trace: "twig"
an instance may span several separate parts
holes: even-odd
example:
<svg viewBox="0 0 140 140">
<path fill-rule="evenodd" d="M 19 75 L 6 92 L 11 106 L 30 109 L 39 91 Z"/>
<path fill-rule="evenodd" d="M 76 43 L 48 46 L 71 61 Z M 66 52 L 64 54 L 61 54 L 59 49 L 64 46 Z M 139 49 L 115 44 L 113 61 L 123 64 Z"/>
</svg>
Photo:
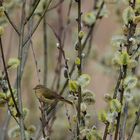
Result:
<svg viewBox="0 0 140 140">
<path fill-rule="evenodd" d="M 46 17 L 47 19 L 46 13 L 43 20 L 43 30 L 44 44 L 44 68 L 43 81 L 44 85 L 47 85 L 48 71 L 48 44 L 47 37 L 48 39 L 47 34 L 47 21 Z M 45 9 L 46 5 L 44 2 L 44 7 Z"/>
<path fill-rule="evenodd" d="M 128 136 L 127 140 L 131 140 L 134 132 L 139 120 L 140 116 L 140 104 L 138 110 L 135 114 L 136 114 L 136 116 L 134 122 L 132 126 L 132 128 Z"/>
<path fill-rule="evenodd" d="M 64 0 L 60 0 L 58 3 L 48 9 L 48 12 L 56 8 L 61 4 L 65 1 Z"/>
<path fill-rule="evenodd" d="M 59 42 L 58 41 L 59 45 L 58 48 L 62 48 L 63 50 L 64 44 L 62 44 L 62 37 L 64 28 L 63 25 L 63 10 L 62 12 L 63 8 L 63 5 L 61 5 L 63 4 L 59 5 L 58 10 L 58 24 L 59 22 L 58 27 L 58 35 L 60 39 L 58 40 Z M 58 58 L 58 62 L 55 70 L 57 79 L 56 88 L 56 90 L 59 90 L 60 86 L 61 77 L 62 63 L 62 53 L 63 52 L 59 51 Z M 60 2 L 62 1 L 60 0 L 59 0 Z"/>
<path fill-rule="evenodd" d="M 83 48 L 81 49 L 84 49 L 86 44 L 88 40 L 89 34 L 89 32 L 91 32 L 91 28 L 92 28 L 94 28 L 96 24 L 92 24 L 94 25 L 92 26 L 91 27 L 89 30 L 89 31 L 86 38 L 88 39 L 85 39 L 83 45 L 82 44 Z M 60 94 L 61 96 L 64 92 L 66 88 L 69 81 L 68 79 L 67 79 L 64 84 L 61 90 L 60 89 Z M 73 73 L 75 69 L 75 63 L 74 63 L 71 68 L 69 72 L 69 73 L 70 78 Z M 100 13 L 102 10 L 104 3 L 104 1 L 102 2 L 97 15 L 100 15 Z M 53 109 L 57 104 L 56 102 L 48 111 L 49 114 L 51 111 L 52 109 L 53 111 Z M 98 18 L 100 17 L 96 17 L 96 21 Z"/>
<path fill-rule="evenodd" d="M 120 101 L 121 105 L 123 105 L 123 101 L 124 91 L 125 90 L 124 87 L 124 79 L 126 78 L 127 72 L 127 65 L 125 65 L 123 66 L 122 75 L 122 80 L 121 78 L 122 82 L 122 83 L 120 91 Z M 120 123 L 121 115 L 121 112 L 119 112 L 117 118 L 116 130 L 115 133 L 114 140 L 117 140 L 118 136 L 119 129 L 120 125 L 119 127 Z"/>
<path fill-rule="evenodd" d="M 40 18 L 34 27 L 29 35 L 28 34 L 26 38 L 25 36 L 25 40 L 23 42 L 23 46 L 21 47 L 25 47 L 26 43 L 29 41 L 30 37 L 32 37 L 34 33 L 38 27 L 40 23 L 44 17 L 46 13 L 47 12 L 50 5 L 53 0 L 49 0 L 49 3 L 48 1 L 47 5 Z"/>
<path fill-rule="evenodd" d="M 2 57 L 3 64 L 5 73 L 6 74 L 6 78 L 8 83 L 8 85 L 11 95 L 12 99 L 14 103 L 15 108 L 16 108 L 18 118 L 21 114 L 19 110 L 14 96 L 10 82 L 8 73 L 7 68 L 5 63 L 5 59 L 2 45 L 2 41 L 0 37 L 0 46 Z"/>
<path fill-rule="evenodd" d="M 5 15 L 7 18 L 9 22 L 18 35 L 20 35 L 20 33 L 13 21 L 11 19 L 6 11 L 4 11 Z"/>
<path fill-rule="evenodd" d="M 127 43 L 123 45 L 126 47 L 127 51 L 128 54 L 132 53 L 130 52 L 132 45 L 132 43 L 129 39 L 134 36 L 136 28 L 137 25 L 132 21 L 133 22 L 128 23 L 129 24 L 128 29 L 129 33 L 128 31 L 127 38 Z M 120 94 L 120 101 L 123 106 L 123 99 L 124 89 L 125 91 L 123 84 L 125 77 L 126 79 L 127 71 L 127 65 L 125 66 L 123 66 L 122 73 L 122 80 L 121 78 L 122 82 L 122 86 L 120 90 L 121 91 Z M 120 111 L 117 118 L 117 123 L 116 128 L 114 140 L 117 140 L 119 129 L 120 125 L 119 127 L 120 123 L 121 113 Z M 133 2 L 129 2 L 129 6 L 131 6 L 134 10 L 135 8 L 135 2 L 137 1 L 133 0 Z"/>
<path fill-rule="evenodd" d="M 6 138 L 7 131 L 10 120 L 9 115 L 10 115 L 8 109 L 5 116 L 5 120 L 4 123 L 2 127 L 2 129 L 0 133 L 0 140 L 5 140 Z"/>
<path fill-rule="evenodd" d="M 81 14 L 82 16 L 81 9 L 81 0 L 78 0 L 76 1 L 78 5 L 78 16 L 77 20 L 78 26 L 78 57 L 80 60 L 80 64 L 77 66 L 78 70 L 78 75 L 79 77 L 82 73 L 82 49 L 81 36 L 80 38 L 79 34 L 81 30 Z M 78 88 L 78 100 L 77 115 L 78 120 L 77 127 L 77 140 L 79 140 L 80 129 L 81 117 L 81 106 L 82 98 L 81 94 L 82 90 L 80 85 Z"/>
<path fill-rule="evenodd" d="M 33 8 L 29 15 L 25 20 L 24 26 L 25 25 L 26 25 L 29 20 L 30 20 L 34 13 L 41 0 L 37 0 L 37 2 L 36 0 Z"/>
<path fill-rule="evenodd" d="M 38 67 L 38 63 L 36 57 L 33 45 L 33 43 L 31 43 L 31 47 L 33 55 L 33 57 L 35 65 L 37 76 L 38 81 L 40 84 L 40 80 L 39 71 L 40 71 Z"/>
<path fill-rule="evenodd" d="M 127 72 L 127 65 L 123 65 L 122 68 L 120 68 L 119 76 L 117 82 L 114 92 L 113 97 L 114 99 L 117 98 L 117 92 L 119 89 L 120 93 L 120 101 L 122 105 L 123 103 L 123 99 L 124 89 L 123 82 L 126 76 Z M 129 53 L 130 55 L 130 47 L 132 47 L 132 43 L 129 39 L 134 36 L 135 31 L 136 27 L 136 26 L 137 25 L 132 22 L 128 23 L 131 25 L 128 26 L 128 30 L 129 32 L 127 36 L 127 43 L 123 45 L 126 47 L 128 55 Z M 120 126 L 121 112 L 119 112 L 118 115 L 117 119 L 117 123 L 115 133 L 114 140 L 117 140 L 118 136 L 118 134 Z M 135 1 L 135 0 L 131 3 L 132 8 L 134 8 L 135 4 L 134 5 Z M 110 125 L 106 125 L 105 131 L 106 130 L 107 130 L 109 126 Z M 107 138 L 103 139 L 106 140 L 106 139 Z M 120 47 L 122 47 L 121 45 Z"/>
<path fill-rule="evenodd" d="M 21 80 L 22 66 L 21 68 L 23 60 L 22 56 L 23 50 L 22 46 L 23 46 L 24 30 L 25 13 L 26 0 L 23 0 L 22 9 L 21 18 L 20 29 L 20 33 L 21 33 L 19 37 L 19 44 L 18 57 L 20 61 L 20 65 L 17 70 L 17 87 L 18 101 L 19 109 L 21 113 L 21 115 L 19 119 L 20 121 L 20 128 L 21 140 L 25 140 L 25 132 L 24 125 L 23 110 L 22 101 L 21 86 Z"/>
<path fill-rule="evenodd" d="M 121 127 L 120 128 L 120 133 L 119 140 L 125 140 L 125 137 L 126 125 L 128 114 L 128 102 L 126 100 L 124 107 L 124 117 L 121 125 L 123 126 Z"/>
</svg>

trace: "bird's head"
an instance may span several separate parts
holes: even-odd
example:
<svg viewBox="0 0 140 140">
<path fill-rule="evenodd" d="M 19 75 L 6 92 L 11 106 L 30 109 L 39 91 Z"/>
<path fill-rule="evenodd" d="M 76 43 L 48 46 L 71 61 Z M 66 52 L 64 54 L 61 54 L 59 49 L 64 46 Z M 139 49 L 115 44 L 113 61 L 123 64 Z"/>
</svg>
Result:
<svg viewBox="0 0 140 140">
<path fill-rule="evenodd" d="M 34 87 L 33 90 L 35 90 L 36 93 L 41 92 L 42 92 L 45 87 L 44 85 L 38 85 Z"/>
<path fill-rule="evenodd" d="M 38 85 L 33 88 L 35 90 L 42 88 L 44 88 L 44 86 L 43 85 Z"/>
</svg>

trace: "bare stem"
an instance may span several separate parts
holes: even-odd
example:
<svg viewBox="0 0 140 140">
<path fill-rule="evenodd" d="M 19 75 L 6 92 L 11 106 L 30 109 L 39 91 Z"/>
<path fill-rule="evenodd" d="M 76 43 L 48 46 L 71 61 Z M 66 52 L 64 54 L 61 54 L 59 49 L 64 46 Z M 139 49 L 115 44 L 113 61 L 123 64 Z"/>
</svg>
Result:
<svg viewBox="0 0 140 140">
<path fill-rule="evenodd" d="M 13 98 L 14 105 L 16 109 L 18 118 L 21 114 L 19 110 L 14 96 L 10 82 L 8 73 L 5 61 L 5 59 L 3 50 L 2 41 L 0 37 L 0 46 L 2 57 L 4 69 L 6 76 L 6 80 L 7 78 L 8 86 L 11 94 L 12 100 Z"/>
<path fill-rule="evenodd" d="M 134 122 L 132 126 L 132 128 L 128 136 L 127 140 L 131 140 L 134 132 L 139 120 L 140 116 L 140 105 L 137 112 L 136 111 L 136 116 Z"/>
<path fill-rule="evenodd" d="M 44 33 L 43 31 L 44 35 L 44 73 L 43 77 L 44 77 L 43 81 L 44 85 L 47 85 L 48 69 L 48 50 L 47 37 L 47 21 L 46 17 L 47 19 L 46 13 L 45 13 L 43 21 L 43 29 Z M 46 5 L 44 2 L 44 7 L 45 9 Z"/>
<path fill-rule="evenodd" d="M 32 30 L 30 34 L 27 35 L 27 37 L 25 37 L 25 39 L 23 43 L 23 46 L 21 47 L 25 47 L 26 43 L 29 41 L 30 37 L 32 37 L 34 33 L 38 27 L 40 23 L 44 17 L 46 13 L 47 12 L 49 7 L 51 4 L 51 2 L 54 0 L 49 0 L 49 3 L 48 1 L 47 5 L 44 10 L 41 16 L 40 17 L 40 18 Z"/>
<path fill-rule="evenodd" d="M 22 100 L 21 87 L 21 80 L 22 66 L 21 68 L 22 64 L 22 60 L 23 62 L 22 57 L 23 50 L 22 48 L 23 44 L 24 32 L 24 26 L 25 16 L 25 12 L 26 0 L 23 1 L 22 10 L 21 20 L 20 31 L 19 42 L 19 46 L 18 57 L 20 61 L 20 65 L 17 70 L 17 87 L 18 101 L 19 109 L 21 113 L 21 115 L 19 119 L 20 119 L 20 126 L 21 140 L 25 140 L 25 132 L 24 125 L 23 110 Z"/>
<path fill-rule="evenodd" d="M 37 0 L 36 2 L 35 0 L 35 3 L 29 15 L 25 20 L 24 26 L 25 25 L 26 25 L 29 20 L 30 20 L 34 13 L 41 0 Z"/>
<path fill-rule="evenodd" d="M 81 30 L 81 14 L 82 16 L 81 9 L 81 0 L 77 0 L 78 8 L 78 16 L 77 20 L 78 26 L 78 46 L 79 44 L 78 49 L 78 57 L 80 60 L 80 65 L 77 66 L 78 70 L 78 75 L 79 77 L 82 73 L 82 49 L 81 36 L 80 38 L 79 34 Z M 77 140 L 79 140 L 80 129 L 81 115 L 81 106 L 82 98 L 81 94 L 82 90 L 81 92 L 81 86 L 79 86 L 78 91 L 78 101 L 77 116 L 78 120 L 77 127 Z"/>
</svg>

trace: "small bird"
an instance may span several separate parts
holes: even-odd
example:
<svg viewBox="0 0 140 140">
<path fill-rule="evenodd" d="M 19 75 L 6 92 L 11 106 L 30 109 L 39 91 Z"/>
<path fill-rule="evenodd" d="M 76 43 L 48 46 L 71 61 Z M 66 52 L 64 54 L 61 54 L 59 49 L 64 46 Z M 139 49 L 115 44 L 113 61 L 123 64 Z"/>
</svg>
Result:
<svg viewBox="0 0 140 140">
<path fill-rule="evenodd" d="M 32 88 L 35 90 L 35 93 L 37 97 L 40 101 L 45 102 L 49 104 L 53 103 L 55 99 L 57 101 L 62 101 L 72 105 L 74 104 L 72 102 L 65 99 L 63 99 L 65 98 L 55 92 L 51 90 L 43 85 L 38 85 L 36 86 L 34 87 L 36 88 Z"/>
</svg>

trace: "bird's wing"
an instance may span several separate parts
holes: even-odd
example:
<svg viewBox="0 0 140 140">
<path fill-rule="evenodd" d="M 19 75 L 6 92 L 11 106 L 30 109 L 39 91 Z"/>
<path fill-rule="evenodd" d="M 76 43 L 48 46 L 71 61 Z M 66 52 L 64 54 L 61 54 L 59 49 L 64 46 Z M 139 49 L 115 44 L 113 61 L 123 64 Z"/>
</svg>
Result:
<svg viewBox="0 0 140 140">
<path fill-rule="evenodd" d="M 55 92 L 47 88 L 46 89 L 46 90 L 43 94 L 45 98 L 52 99 L 63 99 L 63 97 Z"/>
</svg>

